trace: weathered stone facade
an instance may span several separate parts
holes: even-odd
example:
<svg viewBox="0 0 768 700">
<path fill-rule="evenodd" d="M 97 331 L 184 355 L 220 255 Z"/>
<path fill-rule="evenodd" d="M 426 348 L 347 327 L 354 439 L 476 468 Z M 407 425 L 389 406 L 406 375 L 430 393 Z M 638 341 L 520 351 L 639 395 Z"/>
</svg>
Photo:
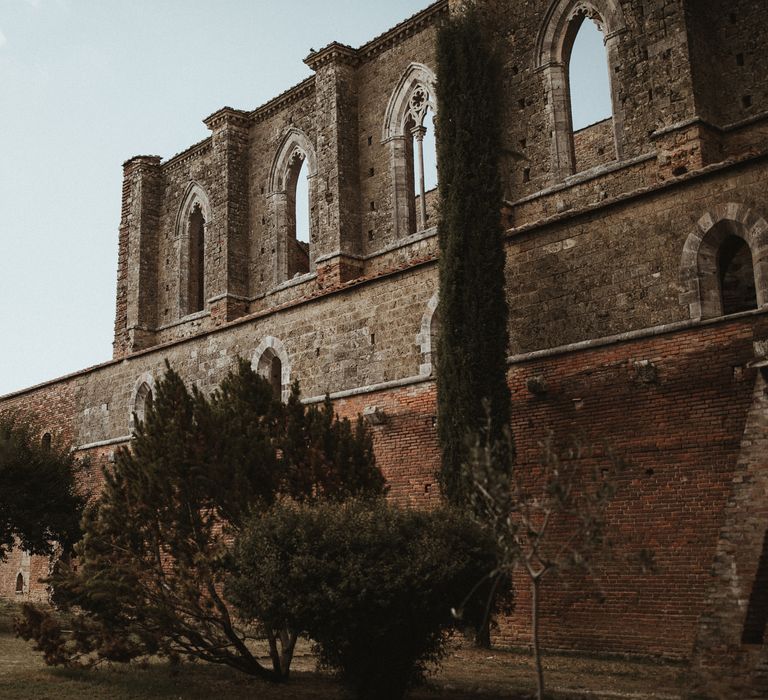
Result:
<svg viewBox="0 0 768 700">
<path fill-rule="evenodd" d="M 507 206 L 507 273 L 513 425 L 523 467 L 535 462 L 537 441 L 550 429 L 563 436 L 579 430 L 611 444 L 632 463 L 610 517 L 623 555 L 653 549 L 657 567 L 642 575 L 605 569 L 607 600 L 601 605 L 583 593 L 572 600 L 553 582 L 545 612 L 545 643 L 557 647 L 710 659 L 720 647 L 743 651 L 743 629 L 765 626 L 768 604 L 757 594 L 768 526 L 768 461 L 764 363 L 768 350 L 768 76 L 768 10 L 758 0 L 529 0 L 504 4 L 495 21 L 504 57 L 503 105 L 506 117 L 502 158 Z M 113 361 L 3 398 L 0 407 L 38 410 L 45 425 L 92 457 L 94 473 L 130 435 L 132 417 L 168 359 L 188 382 L 212 390 L 240 354 L 284 388 L 297 378 L 308 401 L 330 393 L 339 412 L 350 415 L 377 407 L 384 420 L 373 428 L 377 457 L 397 500 L 418 505 L 438 502 L 434 375 L 431 355 L 439 322 L 436 256 L 436 193 L 414 190 L 415 109 L 434 105 L 435 38 L 438 24 L 461 3 L 442 0 L 358 49 L 334 43 L 305 59 L 315 75 L 254 111 L 222 109 L 205 120 L 212 136 L 169 160 L 143 155 L 125 163 Z M 571 133 L 567 59 L 579 24 L 593 19 L 603 29 L 611 79 L 612 119 Z M 308 246 L 295 236 L 295 176 L 305 166 L 311 202 Z M 524 589 L 518 611 L 501 625 L 501 641 L 525 641 Z M 20 554 L 1 569 L 2 593 L 13 596 Z M 530 393 L 528 378 L 544 376 L 547 392 Z M 43 594 L 32 577 L 23 595 Z"/>
</svg>

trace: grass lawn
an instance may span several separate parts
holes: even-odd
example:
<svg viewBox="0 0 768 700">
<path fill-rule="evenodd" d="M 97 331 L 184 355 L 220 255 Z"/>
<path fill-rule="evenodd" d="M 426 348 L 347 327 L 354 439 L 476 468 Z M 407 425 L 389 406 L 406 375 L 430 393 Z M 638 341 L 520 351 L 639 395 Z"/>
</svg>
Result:
<svg viewBox="0 0 768 700">
<path fill-rule="evenodd" d="M 163 698 L 212 700 L 256 698 L 262 700 L 341 699 L 345 697 L 342 687 L 326 674 L 316 672 L 314 659 L 306 646 L 298 649 L 291 680 L 287 685 L 273 686 L 228 669 L 205 664 L 188 664 L 174 670 L 161 663 L 145 668 L 118 665 L 88 671 L 45 667 L 39 654 L 32 651 L 31 644 L 15 638 L 11 629 L 12 607 L 0 604 L 0 699 L 5 700 L 143 700 L 147 698 Z M 550 655 L 546 659 L 548 685 L 553 691 L 551 697 L 572 700 L 583 698 L 622 698 L 672 700 L 681 697 L 683 667 L 675 665 L 568 655 Z M 534 682 L 533 669 L 528 654 L 511 651 L 481 650 L 458 645 L 438 673 L 431 677 L 427 686 L 413 691 L 409 697 L 413 700 L 490 700 L 495 698 L 518 699 L 531 697 Z"/>
</svg>

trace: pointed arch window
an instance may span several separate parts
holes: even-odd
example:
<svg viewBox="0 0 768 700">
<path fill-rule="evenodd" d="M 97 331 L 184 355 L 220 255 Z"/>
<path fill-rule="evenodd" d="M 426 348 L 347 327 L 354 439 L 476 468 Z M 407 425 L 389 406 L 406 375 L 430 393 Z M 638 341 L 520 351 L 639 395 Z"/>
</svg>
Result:
<svg viewBox="0 0 768 700">
<path fill-rule="evenodd" d="M 428 228 L 430 218 L 428 212 L 426 194 L 437 186 L 436 161 L 434 131 L 434 114 L 430 94 L 423 85 L 417 83 L 412 92 L 408 103 L 409 107 L 404 131 L 411 136 L 406 151 L 409 162 L 407 166 L 409 175 L 414 181 L 410 189 L 413 193 L 413 200 L 409 202 L 409 234 Z"/>
<path fill-rule="evenodd" d="M 18 596 L 24 593 L 24 578 L 23 573 L 19 572 L 16 578 L 15 588 L 15 592 Z"/>
<path fill-rule="evenodd" d="M 206 293 L 208 277 L 207 262 L 207 246 L 206 241 L 211 222 L 211 210 L 208 198 L 203 188 L 198 183 L 192 182 L 189 186 L 179 211 L 176 228 L 179 245 L 179 316 L 182 317 L 205 310 L 206 306 Z"/>
<path fill-rule="evenodd" d="M 272 231 L 275 241 L 275 271 L 274 280 L 276 284 L 300 275 L 310 272 L 314 269 L 314 257 L 313 244 L 317 227 L 315 203 L 317 199 L 316 160 L 313 146 L 305 134 L 293 127 L 284 136 L 272 166 L 270 178 L 269 205 Z"/>
<path fill-rule="evenodd" d="M 548 10 L 537 40 L 537 69 L 543 76 L 551 145 L 551 171 L 554 180 L 563 179 L 575 173 L 623 157 L 623 114 L 612 69 L 619 64 L 619 39 L 626 30 L 623 14 L 618 0 L 555 0 Z"/>
<path fill-rule="evenodd" d="M 154 379 L 150 373 L 145 373 L 137 379 L 132 393 L 130 405 L 130 425 L 132 433 L 138 423 L 145 421 L 154 401 Z"/>
<path fill-rule="evenodd" d="M 434 119 L 436 115 L 435 88 L 435 75 L 426 65 L 414 63 L 408 67 L 391 96 L 385 116 L 383 134 L 383 143 L 388 144 L 390 149 L 394 227 L 396 238 L 429 228 L 435 223 L 437 173 Z"/>
<path fill-rule="evenodd" d="M 188 257 L 189 273 L 187 282 L 188 286 L 187 293 L 188 304 L 187 313 L 193 313 L 203 310 L 205 302 L 205 219 L 200 205 L 196 204 L 189 218 L 188 227 L 189 232 L 188 241 Z"/>
<path fill-rule="evenodd" d="M 610 73 L 600 17 L 591 17 L 584 11 L 573 19 L 575 34 L 569 52 L 567 63 L 569 88 L 568 92 L 574 164 L 574 172 L 580 172 L 616 159 L 616 151 L 610 83 Z"/>
<path fill-rule="evenodd" d="M 310 271 L 309 199 L 309 194 L 306 159 L 306 155 L 301 149 L 295 148 L 291 156 L 286 174 L 287 224 L 288 269 L 287 274 L 289 278 L 297 274 L 303 274 Z"/>
</svg>

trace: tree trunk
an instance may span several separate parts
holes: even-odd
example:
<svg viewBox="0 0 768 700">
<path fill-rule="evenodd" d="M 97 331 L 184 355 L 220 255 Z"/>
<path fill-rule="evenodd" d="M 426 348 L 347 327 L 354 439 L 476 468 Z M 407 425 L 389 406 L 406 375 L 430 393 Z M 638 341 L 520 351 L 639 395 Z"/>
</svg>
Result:
<svg viewBox="0 0 768 700">
<path fill-rule="evenodd" d="M 483 649 L 491 649 L 490 622 L 490 616 L 486 616 L 481 625 L 475 632 L 475 647 Z"/>
<path fill-rule="evenodd" d="M 532 599 L 532 642 L 537 680 L 537 700 L 543 700 L 544 696 L 544 680 L 540 648 L 539 645 L 539 597 L 540 577 L 535 577 L 531 579 Z"/>
</svg>

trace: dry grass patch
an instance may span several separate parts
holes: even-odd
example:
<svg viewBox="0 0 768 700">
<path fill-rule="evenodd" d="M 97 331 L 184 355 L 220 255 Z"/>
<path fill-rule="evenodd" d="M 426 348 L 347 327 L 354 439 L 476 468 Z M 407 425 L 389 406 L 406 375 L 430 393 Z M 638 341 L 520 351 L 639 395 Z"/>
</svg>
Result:
<svg viewBox="0 0 768 700">
<path fill-rule="evenodd" d="M 239 699 L 280 700 L 341 700 L 346 697 L 343 688 L 328 674 L 316 671 L 314 657 L 305 643 L 298 649 L 290 682 L 286 685 L 270 685 L 226 668 L 203 664 L 186 664 L 175 669 L 161 662 L 145 667 L 114 665 L 89 671 L 46 667 L 39 654 L 34 652 L 30 644 L 14 637 L 10 627 L 15 606 L 0 603 L 0 697 L 4 700 L 135 700 L 162 698 L 192 700 Z M 664 699 L 680 698 L 685 688 L 684 667 L 677 665 L 571 655 L 551 655 L 545 657 L 547 681 L 553 699 L 568 700 L 603 698 Z M 532 658 L 522 651 L 479 650 L 455 644 L 439 672 L 431 677 L 426 687 L 416 689 L 408 696 L 413 700 L 492 700 L 496 699 L 515 700 L 532 697 L 535 683 Z"/>
</svg>

